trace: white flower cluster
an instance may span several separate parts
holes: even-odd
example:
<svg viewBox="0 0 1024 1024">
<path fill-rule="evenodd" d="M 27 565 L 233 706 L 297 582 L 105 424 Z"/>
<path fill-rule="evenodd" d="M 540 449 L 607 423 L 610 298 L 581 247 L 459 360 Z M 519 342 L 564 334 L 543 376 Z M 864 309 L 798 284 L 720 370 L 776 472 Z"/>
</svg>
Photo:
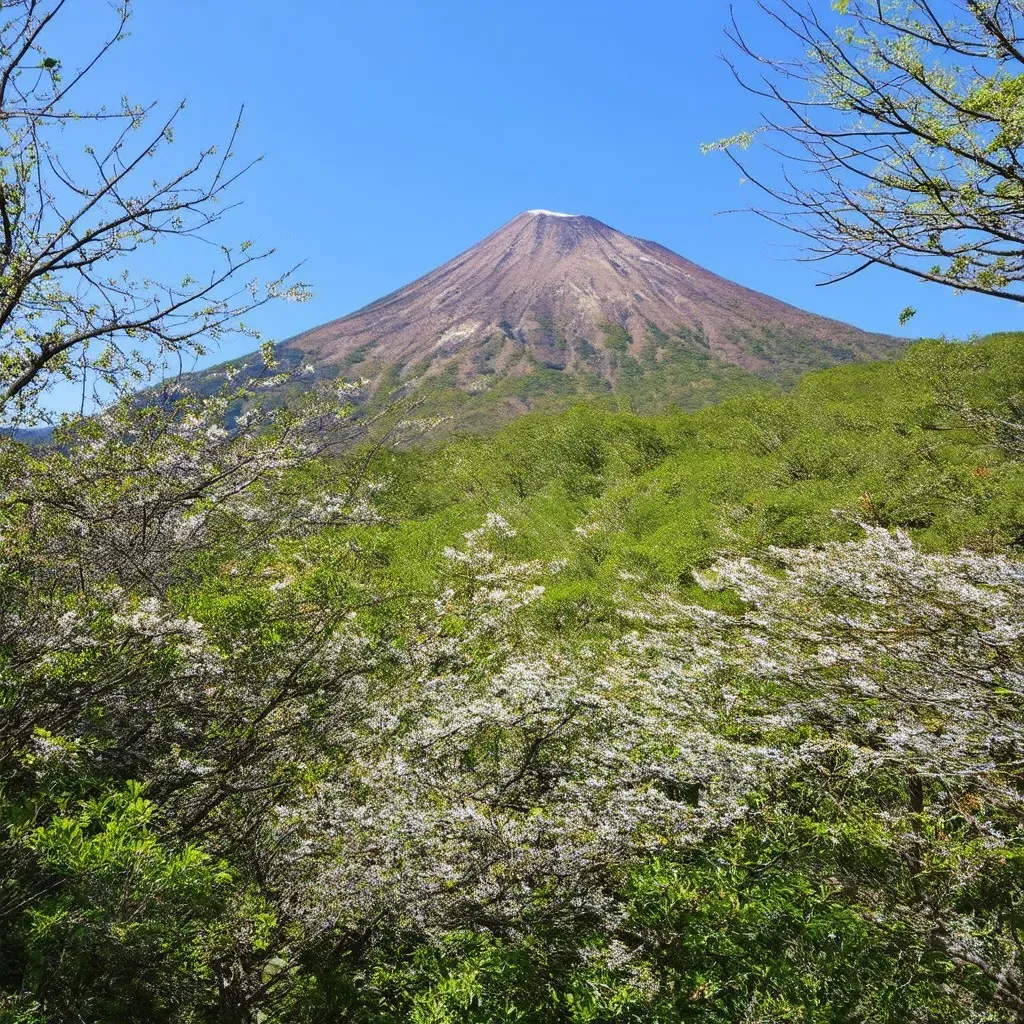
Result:
<svg viewBox="0 0 1024 1024">
<path fill-rule="evenodd" d="M 511 562 L 493 549 L 515 537 L 507 521 L 494 515 L 447 556 L 453 577 L 415 641 L 398 653 L 391 685 L 373 684 L 362 720 L 350 720 L 340 746 L 346 753 L 304 799 L 278 809 L 279 839 L 287 849 L 295 913 L 311 928 L 359 928 L 385 917 L 428 932 L 466 926 L 521 929 L 554 918 L 614 928 L 622 917 L 612 881 L 628 865 L 663 848 L 679 849 L 720 833 L 746 814 L 750 792 L 789 772 L 809 770 L 842 747 L 862 772 L 888 761 L 944 777 L 950 792 L 963 788 L 967 771 L 993 785 L 991 745 L 1019 741 L 1019 725 L 994 719 L 996 703 L 1019 691 L 1024 597 L 1020 566 L 1008 559 L 922 554 L 904 536 L 869 529 L 863 541 L 804 551 L 774 551 L 766 564 L 749 559 L 725 560 L 701 578 L 708 589 L 730 588 L 749 609 L 735 616 L 683 604 L 666 593 L 630 610 L 638 629 L 599 651 L 542 641 L 515 614 L 541 597 L 549 565 Z M 745 694 L 759 680 L 756 706 Z"/>
<path fill-rule="evenodd" d="M 529 629 L 516 627 L 516 612 L 544 593 L 537 581 L 552 569 L 540 563 L 510 563 L 487 543 L 510 541 L 515 533 L 501 516 L 491 516 L 481 528 L 467 533 L 465 547 L 447 552 L 455 581 L 436 601 L 434 619 L 399 658 L 394 688 L 378 694 L 372 716 L 349 736 L 347 754 L 308 800 L 281 813 L 281 827 L 293 840 L 296 910 L 312 927 L 350 926 L 387 916 L 431 932 L 471 923 L 518 928 L 549 918 L 615 923 L 621 914 L 611 881 L 624 867 L 653 851 L 693 843 L 744 815 L 746 794 L 781 761 L 778 751 L 759 744 L 733 744 L 710 731 L 713 714 L 702 693 L 677 672 L 637 672 L 631 650 L 605 656 L 544 645 Z M 447 622 L 454 617 L 461 625 L 454 634 Z"/>
</svg>

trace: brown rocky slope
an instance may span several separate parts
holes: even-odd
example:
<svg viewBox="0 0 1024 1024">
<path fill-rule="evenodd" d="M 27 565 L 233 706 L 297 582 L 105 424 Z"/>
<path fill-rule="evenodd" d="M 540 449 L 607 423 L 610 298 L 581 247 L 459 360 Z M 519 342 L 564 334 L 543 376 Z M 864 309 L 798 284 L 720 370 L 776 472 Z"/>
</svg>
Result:
<svg viewBox="0 0 1024 1024">
<path fill-rule="evenodd" d="M 762 375 L 778 376 L 835 363 L 886 356 L 900 344 L 896 339 L 872 334 L 801 310 L 717 276 L 660 245 L 623 234 L 593 218 L 536 210 L 520 214 L 493 234 L 427 275 L 354 313 L 304 333 L 284 344 L 306 361 L 325 370 L 336 368 L 350 376 L 430 377 L 443 371 L 456 386 L 475 392 L 500 377 L 522 377 L 541 368 L 604 381 L 613 392 L 624 368 L 653 370 L 678 358 L 705 360 Z"/>
</svg>

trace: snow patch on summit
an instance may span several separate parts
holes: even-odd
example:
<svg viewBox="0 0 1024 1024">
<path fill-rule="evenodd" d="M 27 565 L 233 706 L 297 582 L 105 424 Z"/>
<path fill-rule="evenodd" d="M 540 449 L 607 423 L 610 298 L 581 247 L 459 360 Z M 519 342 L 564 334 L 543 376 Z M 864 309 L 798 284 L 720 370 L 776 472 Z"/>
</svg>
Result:
<svg viewBox="0 0 1024 1024">
<path fill-rule="evenodd" d="M 532 216 L 548 216 L 566 218 L 573 218 L 579 215 L 577 215 L 543 209 L 533 209 L 526 212 Z"/>
</svg>

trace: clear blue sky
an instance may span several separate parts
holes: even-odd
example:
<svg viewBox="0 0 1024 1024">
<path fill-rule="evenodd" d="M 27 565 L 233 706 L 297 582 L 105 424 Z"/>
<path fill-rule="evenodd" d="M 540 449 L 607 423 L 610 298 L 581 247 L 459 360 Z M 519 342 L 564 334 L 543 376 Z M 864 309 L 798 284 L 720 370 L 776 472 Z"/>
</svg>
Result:
<svg viewBox="0 0 1024 1024">
<path fill-rule="evenodd" d="M 897 313 L 910 303 L 920 311 L 905 334 L 958 336 L 1023 326 L 1017 305 L 953 294 L 882 271 L 822 290 L 818 269 L 787 260 L 787 237 L 752 216 L 717 214 L 757 200 L 723 156 L 701 156 L 700 143 L 753 125 L 758 109 L 719 61 L 727 6 L 713 0 L 336 0 L 139 0 L 131 36 L 93 77 L 96 91 L 160 101 L 166 109 L 185 96 L 190 105 L 177 145 L 180 156 L 225 134 L 240 103 L 247 104 L 241 152 L 266 158 L 237 191 L 244 204 L 238 233 L 278 247 L 281 264 L 306 260 L 303 276 L 316 290 L 316 300 L 304 306 L 282 304 L 260 316 L 260 326 L 278 340 L 350 311 L 437 266 L 524 209 L 537 207 L 590 214 L 625 232 L 655 240 L 720 274 L 805 308 L 879 331 L 898 333 Z M 78 35 L 94 29 L 103 0 L 77 0 L 63 28 Z M 736 0 L 740 18 L 754 14 L 754 0 Z"/>
</svg>

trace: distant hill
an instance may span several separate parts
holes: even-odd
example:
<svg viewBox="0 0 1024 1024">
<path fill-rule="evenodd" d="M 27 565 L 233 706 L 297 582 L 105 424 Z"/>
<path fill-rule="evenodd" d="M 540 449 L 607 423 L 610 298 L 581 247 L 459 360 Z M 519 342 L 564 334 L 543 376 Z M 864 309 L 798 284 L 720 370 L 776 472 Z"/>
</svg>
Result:
<svg viewBox="0 0 1024 1024">
<path fill-rule="evenodd" d="M 496 232 L 429 274 L 356 312 L 306 332 L 278 346 L 285 365 L 307 364 L 319 375 L 366 378 L 378 398 L 415 380 L 429 414 L 450 415 L 453 426 L 486 429 L 529 409 L 556 409 L 584 398 L 648 413 L 671 407 L 696 408 L 771 381 L 787 381 L 806 370 L 890 355 L 901 342 L 808 313 L 719 277 L 658 244 L 628 236 L 591 217 L 535 210 L 520 214 Z M 215 381 L 217 370 L 202 376 Z"/>
</svg>

